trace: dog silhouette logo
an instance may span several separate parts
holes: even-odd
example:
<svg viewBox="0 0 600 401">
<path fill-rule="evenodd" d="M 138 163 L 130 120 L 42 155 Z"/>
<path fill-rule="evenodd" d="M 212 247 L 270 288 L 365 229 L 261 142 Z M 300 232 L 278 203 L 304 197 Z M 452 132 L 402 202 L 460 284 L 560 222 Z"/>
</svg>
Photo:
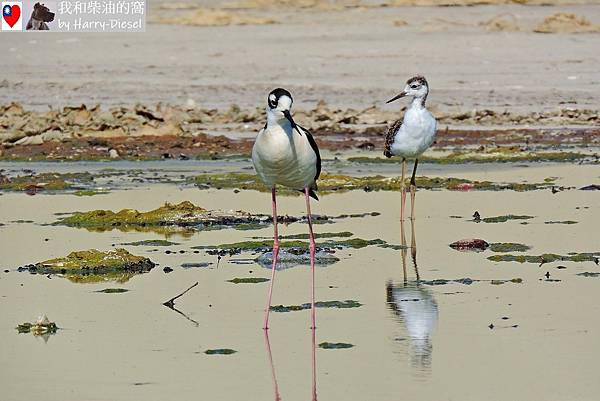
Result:
<svg viewBox="0 0 600 401">
<path fill-rule="evenodd" d="M 26 30 L 42 30 L 42 31 L 50 29 L 47 23 L 54 21 L 55 13 L 51 12 L 47 6 L 39 3 L 35 3 L 31 16 L 26 26 Z"/>
</svg>

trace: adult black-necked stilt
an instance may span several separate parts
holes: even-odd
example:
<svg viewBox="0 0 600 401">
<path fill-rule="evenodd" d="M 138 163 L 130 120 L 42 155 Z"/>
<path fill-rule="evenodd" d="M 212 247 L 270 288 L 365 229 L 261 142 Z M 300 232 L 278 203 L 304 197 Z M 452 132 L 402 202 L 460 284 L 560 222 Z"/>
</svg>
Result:
<svg viewBox="0 0 600 401">
<path fill-rule="evenodd" d="M 300 191 L 305 194 L 310 243 L 311 279 L 311 314 L 312 328 L 315 328 L 315 243 L 311 220 L 310 197 L 319 200 L 315 192 L 317 188 L 316 182 L 321 172 L 321 161 L 318 147 L 310 132 L 294 122 L 290 112 L 293 100 L 291 95 L 286 89 L 278 88 L 268 94 L 267 121 L 263 129 L 259 132 L 252 150 L 252 158 L 255 169 L 262 181 L 272 189 L 272 202 L 274 233 L 274 237 L 272 271 L 264 322 L 264 328 L 268 329 L 269 314 L 276 266 L 279 249 L 279 243 L 277 223 L 276 185 L 279 185 Z"/>
<path fill-rule="evenodd" d="M 406 96 L 413 98 L 403 118 L 393 123 L 386 136 L 384 155 L 389 158 L 396 155 L 402 157 L 401 207 L 401 220 L 403 220 L 406 195 L 405 180 L 406 158 L 416 158 L 410 183 L 411 203 L 411 219 L 414 219 L 414 207 L 416 187 L 415 178 L 419 156 L 431 146 L 435 138 L 437 123 L 434 117 L 426 108 L 425 104 L 429 91 L 428 84 L 424 76 L 415 76 L 408 80 L 403 91 L 386 103 L 389 103 Z"/>
</svg>

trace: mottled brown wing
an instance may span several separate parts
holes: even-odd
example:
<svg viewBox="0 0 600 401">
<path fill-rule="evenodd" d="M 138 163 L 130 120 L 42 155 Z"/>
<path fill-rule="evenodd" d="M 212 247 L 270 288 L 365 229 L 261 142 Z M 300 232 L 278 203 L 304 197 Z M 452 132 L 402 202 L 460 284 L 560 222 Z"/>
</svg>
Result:
<svg viewBox="0 0 600 401">
<path fill-rule="evenodd" d="M 400 128 L 402 124 L 402 119 L 399 119 L 392 124 L 388 130 L 385 140 L 384 157 L 385 155 L 388 159 L 389 158 L 393 156 L 391 152 L 391 147 L 394 141 L 394 138 L 396 133 Z"/>
</svg>

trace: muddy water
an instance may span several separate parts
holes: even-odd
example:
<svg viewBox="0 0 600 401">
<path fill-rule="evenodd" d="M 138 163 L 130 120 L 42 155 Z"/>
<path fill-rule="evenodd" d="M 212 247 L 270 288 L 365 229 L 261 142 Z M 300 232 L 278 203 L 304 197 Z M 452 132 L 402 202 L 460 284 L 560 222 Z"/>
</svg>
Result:
<svg viewBox="0 0 600 401">
<path fill-rule="evenodd" d="M 600 344 L 599 298 L 600 278 L 577 276 L 581 272 L 600 272 L 593 262 L 556 262 L 542 265 L 488 261 L 491 251 L 472 253 L 455 251 L 447 245 L 459 239 L 477 237 L 492 242 L 518 242 L 531 246 L 530 254 L 600 251 L 597 229 L 600 213 L 600 193 L 571 190 L 553 194 L 549 191 L 515 192 L 474 192 L 420 191 L 417 196 L 417 221 L 404 227 L 408 246 L 414 238 L 420 280 L 448 279 L 499 280 L 521 278 L 523 282 L 493 285 L 488 281 L 434 285 L 418 284 L 412 252 L 374 247 L 337 251 L 340 261 L 317 270 L 317 300 L 357 300 L 363 306 L 346 309 L 318 309 L 315 342 L 354 344 L 348 349 L 316 349 L 316 392 L 320 400 L 597 400 L 600 393 L 598 351 Z M 0 383 L 3 400 L 163 400 L 167 399 L 262 400 L 276 399 L 273 374 L 282 400 L 308 400 L 313 396 L 312 343 L 308 311 L 272 313 L 268 344 L 260 327 L 268 283 L 236 284 L 225 281 L 237 277 L 269 277 L 269 270 L 256 265 L 235 263 L 255 256 L 244 254 L 224 258 L 216 268 L 216 256 L 192 253 L 191 246 L 219 244 L 270 235 L 271 228 L 252 231 L 225 230 L 198 232 L 190 237 L 172 236 L 168 239 L 181 244 L 165 248 L 125 246 L 132 253 L 149 257 L 160 266 L 125 283 L 77 284 L 57 276 L 48 277 L 17 272 L 16 267 L 83 249 L 111 249 L 113 244 L 165 237 L 158 234 L 114 231 L 99 233 L 73 228 L 42 225 L 56 220 L 55 213 L 77 210 L 135 208 L 148 210 L 169 202 L 188 200 L 208 208 L 240 209 L 269 214 L 269 195 L 260 192 L 207 191 L 157 183 L 85 198 L 66 195 L 3 193 L 0 197 L 0 268 Z M 333 214 L 378 211 L 380 216 L 344 220 L 316 227 L 317 232 L 349 231 L 364 239 L 380 238 L 395 245 L 401 243 L 398 192 L 354 192 L 327 196 L 314 205 L 314 213 Z M 521 167 L 513 166 L 483 171 L 472 168 L 451 174 L 462 178 L 536 182 L 557 175 L 559 184 L 579 186 L 599 182 L 597 166 L 552 165 Z M 301 266 L 277 272 L 273 304 L 296 305 L 309 301 L 309 268 Z M 62 329 L 47 339 L 17 332 L 14 326 L 44 313 Z M 484 217 L 511 213 L 535 216 L 524 225 L 519 221 L 492 224 L 469 221 L 475 209 Z M 281 213 L 302 214 L 302 198 L 280 198 Z M 199 285 L 175 302 L 180 314 L 161 305 L 197 281 Z M 302 223 L 282 227 L 281 235 L 306 232 Z M 233 355 L 206 355 L 206 349 L 236 349 Z M 124 294 L 106 294 L 94 292 L 106 288 L 129 288 Z M 212 262 L 208 267 L 182 269 L 181 263 Z M 551 220 L 575 220 L 577 225 L 543 224 Z M 171 274 L 161 271 L 165 265 L 175 269 Z M 11 223 L 16 220 L 31 220 L 35 223 Z M 546 281 L 545 273 L 559 281 Z"/>
</svg>

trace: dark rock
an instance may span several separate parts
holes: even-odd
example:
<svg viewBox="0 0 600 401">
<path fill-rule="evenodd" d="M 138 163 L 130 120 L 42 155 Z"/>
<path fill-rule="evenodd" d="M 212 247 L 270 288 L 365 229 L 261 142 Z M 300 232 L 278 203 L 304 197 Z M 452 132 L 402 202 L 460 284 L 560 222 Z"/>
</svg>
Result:
<svg viewBox="0 0 600 401">
<path fill-rule="evenodd" d="M 482 251 L 486 249 L 490 245 L 485 240 L 479 239 L 463 239 L 450 244 L 449 246 L 454 249 L 462 251 L 465 250 L 471 250 Z"/>
</svg>

